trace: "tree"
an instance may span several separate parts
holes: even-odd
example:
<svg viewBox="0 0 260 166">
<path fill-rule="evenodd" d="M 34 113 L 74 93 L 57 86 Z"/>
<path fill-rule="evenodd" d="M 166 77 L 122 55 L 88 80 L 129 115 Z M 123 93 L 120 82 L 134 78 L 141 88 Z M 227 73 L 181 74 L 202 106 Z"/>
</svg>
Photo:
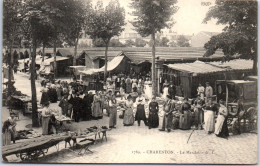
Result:
<svg viewBox="0 0 260 166">
<path fill-rule="evenodd" d="M 162 47 L 169 47 L 168 42 L 169 44 L 169 39 L 165 37 L 162 37 L 162 38 L 159 45 Z"/>
<path fill-rule="evenodd" d="M 135 46 L 135 42 L 133 40 L 129 39 L 125 41 L 125 46 L 127 47 L 131 47 Z"/>
<path fill-rule="evenodd" d="M 36 87 L 35 82 L 36 71 L 35 64 L 36 53 L 36 49 L 43 41 L 44 43 L 45 37 L 44 33 L 46 30 L 46 26 L 50 30 L 54 29 L 53 24 L 54 21 L 52 15 L 54 15 L 57 11 L 57 15 L 59 15 L 59 10 L 53 8 L 52 4 L 50 1 L 46 0 L 23 0 L 22 6 L 18 6 L 22 9 L 22 27 L 23 33 L 27 39 L 31 41 L 33 49 L 31 57 L 31 64 L 30 68 L 31 74 L 31 80 L 32 102 L 32 126 L 35 127 L 39 126 L 38 120 L 37 103 Z"/>
<path fill-rule="evenodd" d="M 207 50 L 204 56 L 210 56 L 214 54 L 217 49 L 221 49 L 226 57 L 229 57 L 238 54 L 243 58 L 249 59 L 253 59 L 254 63 L 253 64 L 253 71 L 257 74 L 257 1 L 235 1 L 217 0 L 215 6 L 211 7 L 203 21 L 205 23 L 212 19 L 217 19 L 217 24 L 221 24 L 226 25 L 222 33 L 212 37 L 203 47 Z"/>
<path fill-rule="evenodd" d="M 141 38 L 136 38 L 135 41 L 135 46 L 138 47 L 143 47 L 148 43 L 146 41 Z"/>
<path fill-rule="evenodd" d="M 156 93 L 156 80 L 155 61 L 155 36 L 156 32 L 160 32 L 161 29 L 170 27 L 174 24 L 171 18 L 173 14 L 177 13 L 178 7 L 174 6 L 177 2 L 177 0 L 143 0 L 135 1 L 137 0 L 132 0 L 131 5 L 131 6 L 134 10 L 132 14 L 135 18 L 133 22 L 132 23 L 135 28 L 139 34 L 143 37 L 145 37 L 151 35 L 152 45 L 152 88 L 153 94 L 155 97 Z"/>
<path fill-rule="evenodd" d="M 15 40 L 17 39 L 19 34 L 21 33 L 20 29 L 21 19 L 21 11 L 20 6 L 22 3 L 22 1 L 20 0 L 4 0 L 3 5 L 3 45 L 7 47 L 7 55 L 4 55 L 11 60 L 8 61 L 8 95 L 11 95 L 11 85 L 12 87 L 11 80 L 11 75 L 14 63 L 13 52 L 12 50 L 14 45 Z"/>
<path fill-rule="evenodd" d="M 86 18 L 86 32 L 92 39 L 96 39 L 98 38 L 102 39 L 105 44 L 106 49 L 105 50 L 105 66 L 104 77 L 104 81 L 106 81 L 107 71 L 107 55 L 110 39 L 115 36 L 119 36 L 122 31 L 124 30 L 123 26 L 125 25 L 125 12 L 124 8 L 120 7 L 118 0 L 114 1 L 110 1 L 108 5 L 104 9 L 102 1 L 98 1 L 96 6 L 95 7 L 95 8 L 91 7 L 89 13 L 90 11 L 90 16 Z"/>
<path fill-rule="evenodd" d="M 79 39 L 82 35 L 82 31 L 85 26 L 85 17 L 88 17 L 87 11 L 88 13 L 90 6 L 90 1 L 86 1 L 85 3 L 81 0 L 69 0 L 69 7 L 67 11 L 65 13 L 65 18 L 67 23 L 70 23 L 64 28 L 68 29 L 65 31 L 65 37 L 66 41 L 70 46 L 74 46 L 74 52 L 73 65 L 76 65 L 76 60 L 78 43 Z"/>
<path fill-rule="evenodd" d="M 70 5 L 72 4 L 69 2 L 74 0 L 46 0 L 45 3 L 45 12 L 47 12 L 49 11 L 48 15 L 46 16 L 49 20 L 49 24 L 47 24 L 51 27 L 50 31 L 53 31 L 52 34 L 53 51 L 54 59 L 54 76 L 56 79 L 57 71 L 56 54 L 56 50 L 58 41 L 62 38 L 64 38 L 64 34 L 67 30 L 67 26 L 71 23 L 67 21 L 68 14 L 67 13 L 69 10 L 70 12 Z"/>
<path fill-rule="evenodd" d="M 120 42 L 119 39 L 111 39 L 110 43 L 109 44 L 110 47 L 124 47 L 125 45 Z"/>
<path fill-rule="evenodd" d="M 169 47 L 177 47 L 177 43 L 174 41 L 170 41 L 169 43 Z"/>
<path fill-rule="evenodd" d="M 99 38 L 95 38 L 97 39 L 93 39 L 93 43 L 94 47 L 105 47 L 106 46 L 103 40 Z"/>
<path fill-rule="evenodd" d="M 158 47 L 160 43 L 160 38 L 156 37 L 155 40 L 155 46 Z M 151 38 L 150 41 L 149 40 L 148 44 L 151 48 L 153 45 L 153 40 Z"/>
<path fill-rule="evenodd" d="M 190 45 L 189 41 L 184 35 L 180 35 L 177 40 L 177 45 L 180 47 L 190 47 Z"/>
</svg>

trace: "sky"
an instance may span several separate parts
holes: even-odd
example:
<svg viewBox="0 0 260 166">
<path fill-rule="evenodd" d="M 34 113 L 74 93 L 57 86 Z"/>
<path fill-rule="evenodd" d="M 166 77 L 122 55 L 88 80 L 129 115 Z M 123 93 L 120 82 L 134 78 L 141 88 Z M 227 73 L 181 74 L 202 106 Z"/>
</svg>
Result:
<svg viewBox="0 0 260 166">
<path fill-rule="evenodd" d="M 179 7 L 179 9 L 177 12 L 173 17 L 176 23 L 174 25 L 171 29 L 178 34 L 189 35 L 197 34 L 198 32 L 202 31 L 217 32 L 221 32 L 224 27 L 223 25 L 216 25 L 216 20 L 212 20 L 210 21 L 206 24 L 202 23 L 204 18 L 205 18 L 206 14 L 210 7 L 214 6 L 215 0 L 178 0 L 177 4 L 175 5 Z M 126 12 L 126 22 L 128 22 L 128 20 L 132 20 L 132 15 L 131 17 L 130 13 L 132 9 L 129 7 L 131 0 L 119 0 L 120 4 L 120 5 L 124 7 Z M 126 26 L 124 31 L 128 32 L 132 31 L 133 27 L 129 22 Z M 103 0 L 104 5 L 108 4 L 109 0 Z M 93 0 L 94 3 L 99 0 Z"/>
</svg>

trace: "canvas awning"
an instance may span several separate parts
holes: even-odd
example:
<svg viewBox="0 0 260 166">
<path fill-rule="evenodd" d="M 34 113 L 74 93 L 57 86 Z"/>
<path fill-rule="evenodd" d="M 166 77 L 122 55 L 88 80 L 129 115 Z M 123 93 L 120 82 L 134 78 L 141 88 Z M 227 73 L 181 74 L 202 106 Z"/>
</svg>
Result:
<svg viewBox="0 0 260 166">
<path fill-rule="evenodd" d="M 50 65 L 50 63 L 54 62 L 54 57 L 44 60 L 44 65 Z M 67 57 L 56 56 L 56 61 L 60 61 L 70 59 Z"/>
<path fill-rule="evenodd" d="M 107 63 L 107 71 L 111 71 L 115 69 L 115 68 L 119 66 L 119 65 L 122 61 L 124 57 L 125 56 L 118 56 L 116 57 L 115 57 L 110 61 Z M 104 72 L 105 68 L 105 66 L 101 67 L 103 68 L 95 69 L 90 69 L 82 71 L 80 71 L 78 72 L 86 75 L 90 75 L 101 72 Z"/>
<path fill-rule="evenodd" d="M 69 66 L 70 68 L 75 69 L 82 70 L 86 69 L 86 66 L 78 65 L 80 66 Z"/>
<path fill-rule="evenodd" d="M 110 61 L 107 63 L 107 71 L 111 71 L 115 69 L 122 61 L 125 56 L 117 56 L 115 57 Z M 105 70 L 105 66 L 101 67 L 103 68 L 98 69 L 98 72 L 104 72 Z"/>
<path fill-rule="evenodd" d="M 209 62 L 207 63 L 199 61 L 196 61 L 192 63 L 182 63 L 172 64 L 166 65 L 168 68 L 183 72 L 191 73 L 194 75 L 198 74 L 202 74 L 218 72 L 230 70 L 241 70 L 252 69 L 253 64 L 253 60 L 237 59 L 235 60 L 233 60 L 226 62 L 223 63 L 219 61 L 217 62 Z"/>
<path fill-rule="evenodd" d="M 98 70 L 100 69 L 87 69 L 89 70 L 79 71 L 79 73 L 86 75 L 92 75 L 99 72 Z"/>
</svg>

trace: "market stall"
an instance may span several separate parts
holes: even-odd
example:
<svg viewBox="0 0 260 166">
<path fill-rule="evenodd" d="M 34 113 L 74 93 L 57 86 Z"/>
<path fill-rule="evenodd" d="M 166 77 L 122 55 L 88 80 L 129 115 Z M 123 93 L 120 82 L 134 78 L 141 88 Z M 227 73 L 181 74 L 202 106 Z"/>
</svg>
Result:
<svg viewBox="0 0 260 166">
<path fill-rule="evenodd" d="M 64 115 L 63 116 L 60 109 L 50 109 L 50 114 L 54 115 L 54 116 L 56 120 L 57 124 L 56 128 L 57 132 L 63 132 L 68 130 L 68 124 L 70 124 L 72 120 L 71 117 L 68 117 Z M 38 116 L 40 120 L 42 116 L 42 114 L 41 116 L 42 110 L 43 109 L 38 109 L 37 112 L 38 110 Z"/>
<path fill-rule="evenodd" d="M 214 90 L 216 80 L 237 79 L 244 79 L 243 77 L 252 73 L 253 61 L 251 60 L 239 59 L 231 60 L 227 62 L 216 61 L 214 62 L 208 62 L 196 61 L 192 63 L 180 63 L 164 65 L 163 77 L 168 80 L 168 82 L 172 81 L 175 85 L 177 87 L 177 91 L 182 91 L 182 96 L 190 98 L 196 97 L 197 93 L 197 88 L 200 82 L 204 87 L 207 81 L 212 86 Z"/>
</svg>

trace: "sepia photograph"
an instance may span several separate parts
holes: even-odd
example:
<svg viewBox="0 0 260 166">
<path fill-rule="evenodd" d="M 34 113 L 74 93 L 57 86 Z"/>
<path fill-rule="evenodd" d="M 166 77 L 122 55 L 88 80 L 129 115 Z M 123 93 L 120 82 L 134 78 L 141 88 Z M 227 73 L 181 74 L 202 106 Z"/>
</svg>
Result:
<svg viewBox="0 0 260 166">
<path fill-rule="evenodd" d="M 225 164 L 258 164 L 258 52 L 258 0 L 252 0 L 2 0 L 2 98 L 1 102 L 2 132 L 2 163 L 67 164 Z"/>
</svg>

